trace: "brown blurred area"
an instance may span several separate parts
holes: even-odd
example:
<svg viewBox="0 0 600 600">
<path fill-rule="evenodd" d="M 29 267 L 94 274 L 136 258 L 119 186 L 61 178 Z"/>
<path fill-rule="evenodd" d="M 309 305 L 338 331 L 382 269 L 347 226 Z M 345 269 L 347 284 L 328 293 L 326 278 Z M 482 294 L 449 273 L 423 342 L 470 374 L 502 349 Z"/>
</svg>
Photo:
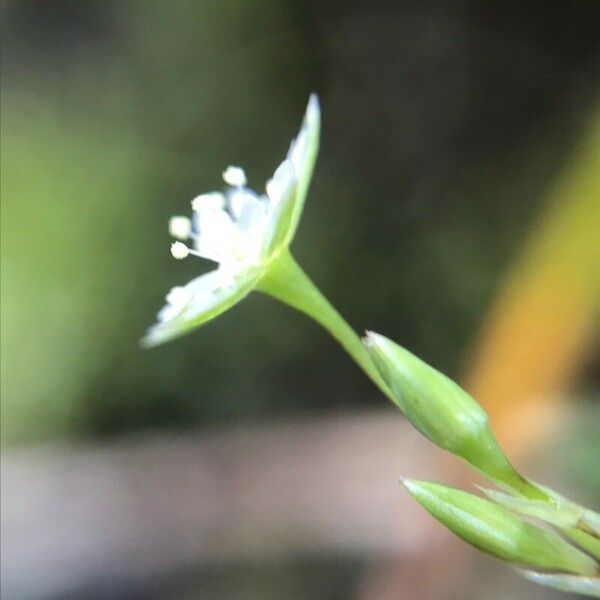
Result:
<svg viewBox="0 0 600 600">
<path fill-rule="evenodd" d="M 465 385 L 489 410 L 494 428 L 513 460 L 525 473 L 591 505 L 598 504 L 598 312 L 600 293 L 599 3 L 594 0 L 571 2 L 335 2 L 258 0 L 254 2 L 11 0 L 2 3 L 2 208 L 2 405 L 1 558 L 2 597 L 8 600 L 77 599 L 390 599 L 561 598 L 519 579 L 512 570 L 451 538 L 402 492 L 400 475 L 469 486 L 474 475 L 416 434 L 332 341 L 304 317 L 257 294 L 193 335 L 152 351 L 141 351 L 137 342 L 170 288 L 206 268 L 197 262 L 173 263 L 168 254 L 167 218 L 184 211 L 195 194 L 215 188 L 226 164 L 243 164 L 257 189 L 284 155 L 311 90 L 319 94 L 324 114 L 321 155 L 293 252 L 307 272 L 354 326 L 383 332 Z"/>
</svg>

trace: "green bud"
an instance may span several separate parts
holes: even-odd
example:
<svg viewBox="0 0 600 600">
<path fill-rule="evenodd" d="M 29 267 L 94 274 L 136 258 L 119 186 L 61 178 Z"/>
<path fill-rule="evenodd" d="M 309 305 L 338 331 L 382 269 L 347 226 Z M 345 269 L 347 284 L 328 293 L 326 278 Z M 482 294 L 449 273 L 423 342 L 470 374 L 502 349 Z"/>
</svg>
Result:
<svg viewBox="0 0 600 600">
<path fill-rule="evenodd" d="M 457 489 L 430 482 L 404 480 L 404 484 L 410 493 L 428 512 L 459 537 L 468 543 L 485 552 L 502 559 L 535 569 L 549 570 L 588 576 L 597 575 L 599 565 L 590 557 L 568 543 L 555 532 L 543 529 L 519 518 L 509 511 L 490 501 Z"/>
<path fill-rule="evenodd" d="M 388 338 L 368 331 L 364 342 L 378 371 L 390 390 L 397 404 L 408 419 L 420 432 L 437 445 L 462 458 L 486 476 L 500 485 L 527 497 L 545 500 L 547 496 L 517 473 L 505 456 L 490 429 L 486 412 L 474 399 L 452 380 Z"/>
</svg>

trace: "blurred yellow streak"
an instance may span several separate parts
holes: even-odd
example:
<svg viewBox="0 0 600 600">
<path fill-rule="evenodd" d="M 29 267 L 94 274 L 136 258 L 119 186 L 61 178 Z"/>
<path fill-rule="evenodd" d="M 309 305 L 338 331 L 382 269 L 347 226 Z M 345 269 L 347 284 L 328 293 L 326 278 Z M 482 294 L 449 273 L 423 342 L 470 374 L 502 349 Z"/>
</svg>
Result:
<svg viewBox="0 0 600 600">
<path fill-rule="evenodd" d="M 560 176 L 549 197 L 549 205 L 516 262 L 488 315 L 475 346 L 467 375 L 464 379 L 465 386 L 488 410 L 494 430 L 505 449 L 514 456 L 534 446 L 557 425 L 560 404 L 558 400 L 573 382 L 591 344 L 597 340 L 598 310 L 600 303 L 600 117 L 596 115 L 584 142 L 570 164 Z"/>
</svg>

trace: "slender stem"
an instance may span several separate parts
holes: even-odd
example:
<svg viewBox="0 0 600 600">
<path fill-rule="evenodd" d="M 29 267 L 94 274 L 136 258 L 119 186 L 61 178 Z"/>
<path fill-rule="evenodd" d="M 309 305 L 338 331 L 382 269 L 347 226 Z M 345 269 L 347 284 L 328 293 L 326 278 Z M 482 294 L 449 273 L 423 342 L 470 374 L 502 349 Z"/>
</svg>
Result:
<svg viewBox="0 0 600 600">
<path fill-rule="evenodd" d="M 265 275 L 258 285 L 258 289 L 308 315 L 325 328 L 343 347 L 358 364 L 372 381 L 395 403 L 395 400 L 373 364 L 371 359 L 360 338 L 318 289 L 297 263 L 288 251 L 284 251 L 278 257 L 274 259 Z"/>
<path fill-rule="evenodd" d="M 337 340 L 382 392 L 397 406 L 401 408 L 377 370 L 360 338 L 318 289 L 294 259 L 287 249 L 272 261 L 258 285 L 257 289 L 308 315 L 325 328 Z M 481 470 L 477 461 L 467 460 L 472 466 L 497 483 L 504 483 L 527 498 L 547 501 L 549 497 L 517 472 L 498 447 L 495 456 L 500 457 L 500 465 L 491 475 L 488 470 Z"/>
</svg>

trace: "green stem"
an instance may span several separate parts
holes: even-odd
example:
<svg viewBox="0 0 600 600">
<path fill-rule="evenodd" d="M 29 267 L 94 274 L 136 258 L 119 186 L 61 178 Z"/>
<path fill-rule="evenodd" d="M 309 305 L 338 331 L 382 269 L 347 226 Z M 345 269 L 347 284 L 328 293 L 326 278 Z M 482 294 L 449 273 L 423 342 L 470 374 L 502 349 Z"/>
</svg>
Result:
<svg viewBox="0 0 600 600">
<path fill-rule="evenodd" d="M 373 364 L 371 359 L 360 338 L 318 289 L 287 250 L 274 259 L 258 286 L 258 289 L 308 315 L 325 328 L 343 347 L 384 394 L 395 403 L 394 398 Z"/>
<path fill-rule="evenodd" d="M 293 258 L 289 251 L 285 250 L 270 263 L 258 285 L 257 289 L 308 315 L 325 328 L 342 346 L 385 395 L 397 406 L 401 408 L 376 368 L 360 338 L 318 289 Z M 461 454 L 463 458 L 487 477 L 498 483 L 503 483 L 527 498 L 548 501 L 548 496 L 519 474 L 509 462 L 499 447 L 493 454 L 500 462 L 494 470 L 486 469 L 482 470 L 478 461 L 469 460 Z"/>
<path fill-rule="evenodd" d="M 257 287 L 261 291 L 308 315 L 325 328 L 336 339 L 377 386 L 396 406 L 400 407 L 376 368 L 361 339 L 323 295 L 297 263 L 287 249 L 272 261 Z M 465 460 L 488 477 L 500 484 L 504 483 L 527 498 L 548 501 L 547 495 L 521 476 L 512 466 L 498 447 L 495 455 L 501 457 L 501 464 L 491 475 L 488 469 L 482 471 L 476 461 Z"/>
</svg>

